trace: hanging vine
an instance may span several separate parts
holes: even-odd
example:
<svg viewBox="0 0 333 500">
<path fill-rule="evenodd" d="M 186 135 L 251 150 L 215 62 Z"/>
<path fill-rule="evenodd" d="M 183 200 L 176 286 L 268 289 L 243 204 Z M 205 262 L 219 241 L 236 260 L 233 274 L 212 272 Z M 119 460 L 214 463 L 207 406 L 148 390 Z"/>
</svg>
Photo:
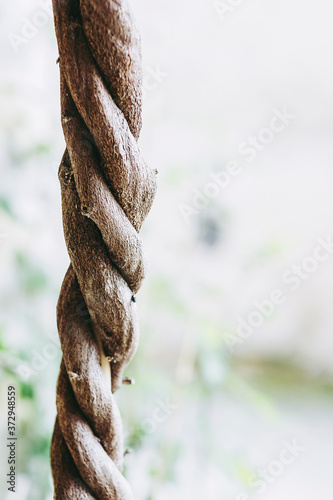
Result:
<svg viewBox="0 0 333 500">
<path fill-rule="evenodd" d="M 135 296 L 144 278 L 144 257 L 138 233 L 152 205 L 156 188 L 155 171 L 150 169 L 141 156 L 137 142 L 141 127 L 141 89 L 142 71 L 140 37 L 126 0 L 52 0 L 59 53 L 61 91 L 61 120 L 67 147 L 58 172 L 61 185 L 64 235 L 71 263 L 64 279 L 57 308 L 57 322 L 63 354 L 57 388 L 57 416 L 52 442 L 51 457 L 56 499 L 131 499 L 132 495 L 130 488 L 122 473 L 124 451 L 121 418 L 113 394 L 121 385 L 123 371 L 135 353 L 139 338 L 136 302 Z"/>
</svg>

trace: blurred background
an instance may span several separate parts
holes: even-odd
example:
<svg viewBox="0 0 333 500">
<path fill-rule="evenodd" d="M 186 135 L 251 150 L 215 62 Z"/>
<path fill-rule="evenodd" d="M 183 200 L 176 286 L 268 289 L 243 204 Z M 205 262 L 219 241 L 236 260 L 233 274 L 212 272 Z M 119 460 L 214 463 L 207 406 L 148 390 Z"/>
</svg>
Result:
<svg viewBox="0 0 333 500">
<path fill-rule="evenodd" d="M 136 379 L 135 387 L 124 387 L 117 395 L 125 427 L 126 445 L 133 452 L 126 457 L 126 474 L 138 500 L 190 499 L 245 500 L 256 498 L 271 500 L 331 500 L 333 445 L 333 310 L 333 215 L 332 182 L 333 133 L 332 4 L 329 0 L 228 0 L 224 1 L 198 0 L 138 0 L 132 3 L 142 35 L 144 63 L 144 124 L 140 141 L 141 150 L 151 166 L 158 169 L 158 196 L 142 231 L 150 271 L 138 297 L 141 327 L 140 349 L 126 373 Z M 55 321 L 56 300 L 68 262 L 61 226 L 60 194 L 57 171 L 64 147 L 60 116 L 57 52 L 50 2 L 15 0 L 1 3 L 0 150 L 0 299 L 1 303 L 0 332 L 1 407 L 6 408 L 7 384 L 15 385 L 18 393 L 18 490 L 15 497 L 20 500 L 52 500 L 52 485 L 49 461 L 50 442 L 55 416 L 55 387 L 61 357 Z M 6 411 L 1 412 L 0 423 L 2 448 L 0 454 L 1 470 L 6 471 Z M 11 498 L 2 473 L 0 486 L 1 498 Z"/>
</svg>

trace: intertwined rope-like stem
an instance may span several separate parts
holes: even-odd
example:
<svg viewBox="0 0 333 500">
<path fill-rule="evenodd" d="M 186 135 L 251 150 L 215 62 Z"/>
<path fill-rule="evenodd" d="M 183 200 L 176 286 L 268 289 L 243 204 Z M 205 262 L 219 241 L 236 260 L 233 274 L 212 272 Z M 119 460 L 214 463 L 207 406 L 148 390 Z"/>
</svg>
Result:
<svg viewBox="0 0 333 500">
<path fill-rule="evenodd" d="M 64 280 L 60 294 L 57 311 L 58 328 L 63 354 L 57 389 L 57 416 L 52 443 L 51 457 L 56 499 L 117 499 L 126 500 L 132 498 L 131 489 L 121 473 L 124 453 L 121 418 L 112 393 L 121 386 L 123 369 L 133 357 L 138 341 L 138 327 L 135 297 L 144 276 L 144 265 L 142 247 L 138 232 L 151 207 L 156 189 L 155 172 L 148 167 L 140 155 L 137 142 L 141 126 L 141 85 L 142 75 L 140 38 L 126 0 L 53 0 L 53 4 L 60 62 L 62 124 L 67 147 L 59 169 L 62 197 L 64 234 L 71 263 Z M 102 363 L 106 359 L 110 362 L 112 387 L 104 375 Z"/>
</svg>

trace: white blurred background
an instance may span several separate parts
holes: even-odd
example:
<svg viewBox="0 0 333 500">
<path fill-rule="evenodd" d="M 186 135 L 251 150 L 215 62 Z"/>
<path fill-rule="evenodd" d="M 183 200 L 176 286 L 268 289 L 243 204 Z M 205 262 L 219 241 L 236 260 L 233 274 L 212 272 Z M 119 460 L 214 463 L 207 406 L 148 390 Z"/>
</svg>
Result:
<svg viewBox="0 0 333 500">
<path fill-rule="evenodd" d="M 150 165 L 158 170 L 159 193 L 142 231 L 150 272 L 139 296 L 142 338 L 139 352 L 128 372 L 138 380 L 134 388 L 123 389 L 119 395 L 129 446 L 135 449 L 127 461 L 126 472 L 138 500 L 180 498 L 296 500 L 332 499 L 333 418 L 333 318 L 331 300 L 333 293 L 333 211 L 332 188 L 333 127 L 332 4 L 327 0 L 279 0 L 180 1 L 138 0 L 132 4 L 142 34 L 144 66 L 144 124 L 140 141 L 141 149 Z M 57 169 L 64 147 L 60 121 L 58 56 L 49 2 L 14 1 L 0 5 L 1 44 L 0 104 L 1 108 L 0 265 L 2 401 L 6 398 L 6 386 L 14 381 L 20 388 L 19 415 L 20 430 L 18 500 L 51 500 L 52 491 L 48 453 L 55 412 L 55 386 L 60 357 L 55 320 L 56 300 L 68 260 L 62 233 Z M 155 407 L 168 398 L 178 405 L 163 423 L 152 422 Z M 297 441 L 299 449 L 288 464 L 281 462 L 284 450 Z M 0 450 L 2 470 L 6 470 L 6 447 Z M 5 439 L 6 415 L 2 412 L 1 430 Z M 5 481 L 1 476 L 2 497 L 7 499 Z M 225 181 L 223 187 L 212 180 L 212 174 Z"/>
</svg>

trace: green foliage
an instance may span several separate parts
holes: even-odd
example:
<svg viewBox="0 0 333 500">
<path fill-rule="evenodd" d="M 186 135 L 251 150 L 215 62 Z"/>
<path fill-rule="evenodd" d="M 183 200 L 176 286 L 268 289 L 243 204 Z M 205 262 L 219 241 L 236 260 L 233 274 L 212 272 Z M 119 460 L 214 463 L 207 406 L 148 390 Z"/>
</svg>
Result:
<svg viewBox="0 0 333 500">
<path fill-rule="evenodd" d="M 4 195 L 0 196 L 0 210 L 1 210 L 6 214 L 12 217 L 13 218 L 15 217 L 14 214 L 10 201 L 8 197 Z"/>
</svg>

